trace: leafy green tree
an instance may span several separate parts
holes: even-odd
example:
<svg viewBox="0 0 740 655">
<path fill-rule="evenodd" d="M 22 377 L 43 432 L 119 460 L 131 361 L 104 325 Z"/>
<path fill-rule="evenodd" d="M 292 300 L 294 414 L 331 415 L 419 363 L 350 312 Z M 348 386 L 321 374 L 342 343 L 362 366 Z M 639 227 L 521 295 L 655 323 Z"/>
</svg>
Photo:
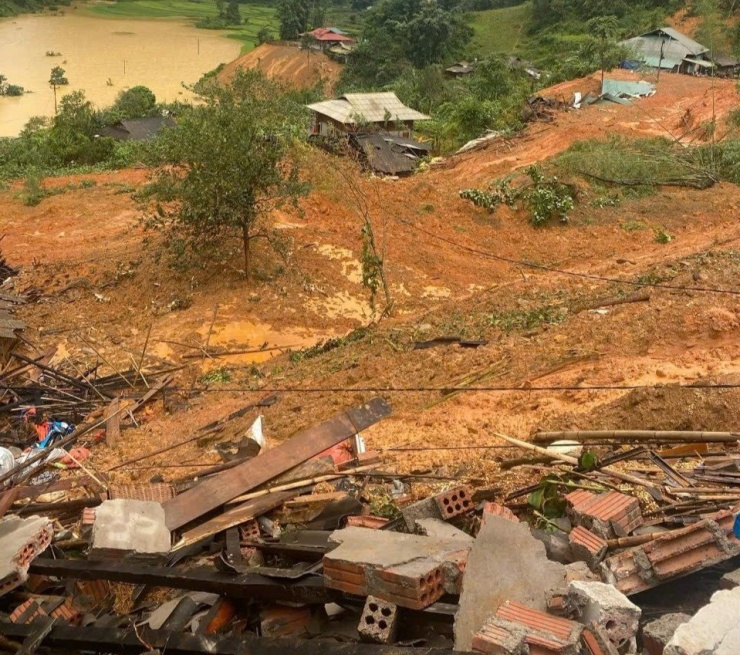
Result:
<svg viewBox="0 0 740 655">
<path fill-rule="evenodd" d="M 96 137 L 100 127 L 95 110 L 91 102 L 86 99 L 84 92 L 80 91 L 75 91 L 66 95 L 60 100 L 58 111 L 53 120 L 49 133 L 49 149 L 51 154 L 63 164 L 94 164 L 103 161 L 109 157 L 113 150 L 114 144 L 112 139 Z"/>
<path fill-rule="evenodd" d="M 0 74 L 0 96 L 21 96 L 24 92 L 24 88 L 18 85 L 8 83 L 6 76 Z"/>
<path fill-rule="evenodd" d="M 227 24 L 234 25 L 239 25 L 242 23 L 242 19 L 239 8 L 238 3 L 233 0 L 227 4 L 223 17 Z"/>
<path fill-rule="evenodd" d="M 299 197 L 307 192 L 306 186 L 299 180 L 297 163 L 291 158 L 291 142 L 306 130 L 302 108 L 286 100 L 280 87 L 256 71 L 240 71 L 227 87 L 212 83 L 203 90 L 204 102 L 181 117 L 176 128 L 167 131 L 160 137 L 158 147 L 164 153 L 162 164 L 148 188 L 148 195 L 156 202 L 157 214 L 148 221 L 150 226 L 164 231 L 176 253 L 191 255 L 213 251 L 214 246 L 222 251 L 228 240 L 235 239 L 240 243 L 245 275 L 249 278 L 251 270 L 251 245 L 255 239 L 264 238 L 272 242 L 274 234 L 267 219 L 272 210 L 288 203 L 297 204 Z"/>
<path fill-rule="evenodd" d="M 587 24 L 588 37 L 581 49 L 581 55 L 597 62 L 601 72 L 601 82 L 603 86 L 605 72 L 618 66 L 625 53 L 623 48 L 619 46 L 616 40 L 619 29 L 619 22 L 616 16 L 609 15 L 590 19 Z"/>
<path fill-rule="evenodd" d="M 55 114 L 57 111 L 57 87 L 70 84 L 65 75 L 65 70 L 59 66 L 56 66 L 51 69 L 49 83 L 53 90 L 54 96 Z"/>
<path fill-rule="evenodd" d="M 312 29 L 322 26 L 325 14 L 324 0 L 280 0 L 277 10 L 277 14 L 280 25 L 279 32 L 281 39 L 288 40 L 298 39 L 299 35 Z"/>
<path fill-rule="evenodd" d="M 157 110 L 156 98 L 153 92 L 146 86 L 138 85 L 129 89 L 121 91 L 118 95 L 111 109 L 111 114 L 118 119 L 128 119 L 148 117 L 156 114 Z"/>
<path fill-rule="evenodd" d="M 698 0 L 693 9 L 700 19 L 695 36 L 696 40 L 710 49 L 712 55 L 729 54 L 732 50 L 732 37 L 731 30 L 726 19 L 726 15 L 720 7 L 718 0 Z"/>
<path fill-rule="evenodd" d="M 274 35 L 268 27 L 264 26 L 257 32 L 257 41 L 258 45 L 270 42 L 274 40 Z"/>
</svg>

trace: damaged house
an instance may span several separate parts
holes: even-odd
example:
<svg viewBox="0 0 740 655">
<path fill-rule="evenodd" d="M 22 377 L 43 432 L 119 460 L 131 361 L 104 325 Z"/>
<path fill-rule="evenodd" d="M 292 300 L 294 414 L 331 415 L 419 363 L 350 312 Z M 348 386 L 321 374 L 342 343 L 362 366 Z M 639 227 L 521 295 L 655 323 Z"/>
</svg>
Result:
<svg viewBox="0 0 740 655">
<path fill-rule="evenodd" d="M 383 93 L 347 94 L 337 99 L 329 100 L 308 105 L 311 114 L 310 137 L 345 138 L 360 152 L 367 163 L 374 170 L 387 174 L 397 174 L 413 172 L 418 158 L 429 153 L 429 147 L 412 139 L 416 121 L 429 120 L 429 116 L 404 105 L 392 91 Z"/>
<path fill-rule="evenodd" d="M 662 27 L 636 37 L 620 42 L 622 46 L 629 48 L 634 54 L 636 60 L 646 66 L 678 73 L 691 74 L 702 74 L 708 72 L 713 67 L 709 48 L 693 40 L 687 36 L 670 27 Z"/>
</svg>

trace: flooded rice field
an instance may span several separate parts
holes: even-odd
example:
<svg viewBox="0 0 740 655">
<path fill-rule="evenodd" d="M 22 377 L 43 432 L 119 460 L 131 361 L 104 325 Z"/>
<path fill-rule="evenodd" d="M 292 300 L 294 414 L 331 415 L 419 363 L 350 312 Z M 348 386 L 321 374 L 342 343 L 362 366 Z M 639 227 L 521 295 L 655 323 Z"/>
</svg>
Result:
<svg viewBox="0 0 740 655">
<path fill-rule="evenodd" d="M 62 15 L 22 16 L 0 20 L 0 73 L 12 84 L 20 85 L 30 92 L 16 98 L 0 97 L 0 136 L 16 136 L 31 116 L 52 116 L 54 112 L 54 93 L 48 83 L 52 67 L 62 66 L 70 84 L 57 90 L 59 96 L 81 88 L 98 108 L 112 104 L 119 92 L 139 84 L 149 87 L 161 102 L 192 97 L 182 84 L 191 84 L 221 63 L 230 61 L 239 55 L 240 43 L 215 32 L 199 29 L 182 20 L 164 19 L 123 20 L 85 16 L 73 12 Z M 50 56 L 46 53 L 61 53 L 57 56 Z"/>
</svg>

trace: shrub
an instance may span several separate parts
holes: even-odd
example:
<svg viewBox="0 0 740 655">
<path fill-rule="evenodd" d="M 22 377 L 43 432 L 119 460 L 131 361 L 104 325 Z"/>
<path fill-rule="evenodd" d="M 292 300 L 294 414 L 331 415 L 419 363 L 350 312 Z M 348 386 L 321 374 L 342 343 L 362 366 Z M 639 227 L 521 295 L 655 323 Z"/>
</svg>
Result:
<svg viewBox="0 0 740 655">
<path fill-rule="evenodd" d="M 33 171 L 26 176 L 21 197 L 25 206 L 36 206 L 45 198 L 49 195 L 45 188 L 43 186 L 41 177 L 37 172 Z"/>
</svg>

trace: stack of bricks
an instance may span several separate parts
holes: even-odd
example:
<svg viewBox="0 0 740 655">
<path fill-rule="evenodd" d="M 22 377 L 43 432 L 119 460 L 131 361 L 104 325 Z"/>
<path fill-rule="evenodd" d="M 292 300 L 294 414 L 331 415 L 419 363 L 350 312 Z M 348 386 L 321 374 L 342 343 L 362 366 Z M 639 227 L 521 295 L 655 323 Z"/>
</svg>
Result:
<svg viewBox="0 0 740 655">
<path fill-rule="evenodd" d="M 527 653 L 536 653 L 540 655 L 579 655 L 581 646 L 580 642 L 583 630 L 583 626 L 573 621 L 551 615 L 512 601 L 506 601 L 484 625 L 482 629 L 474 635 L 472 645 L 473 651 L 495 655 L 523 655 Z"/>
<path fill-rule="evenodd" d="M 432 562 L 418 561 L 387 568 L 383 568 L 345 562 L 340 562 L 324 559 L 324 573 L 326 585 L 331 588 L 337 589 L 354 595 L 363 596 L 371 595 L 407 608 L 418 610 L 423 609 L 437 601 L 444 593 L 444 574 L 441 566 Z"/>
<path fill-rule="evenodd" d="M 634 530 L 643 524 L 643 520 L 638 499 L 634 497 L 615 491 L 611 491 L 600 494 L 596 494 L 583 490 L 577 490 L 565 496 L 568 506 L 568 511 L 574 524 L 585 527 L 598 536 L 604 539 L 628 536 Z"/>
<path fill-rule="evenodd" d="M 673 579 L 678 578 L 729 559 L 740 554 L 740 541 L 733 534 L 734 515 L 732 510 L 725 510 L 685 528 L 669 532 L 653 541 L 621 552 L 606 559 L 601 565 L 602 578 L 627 595 L 638 593 Z"/>
<path fill-rule="evenodd" d="M 13 515 L 4 518 L 0 523 L 0 596 L 23 584 L 28 576 L 28 569 L 32 560 L 43 552 L 50 545 L 53 535 L 53 527 L 51 522 L 46 518 L 35 516 L 23 518 Z"/>
<path fill-rule="evenodd" d="M 598 564 L 602 561 L 606 553 L 608 546 L 606 541 L 592 532 L 581 526 L 577 526 L 569 533 L 569 541 L 574 559 L 586 562 L 591 570 L 594 570 Z"/>
</svg>

